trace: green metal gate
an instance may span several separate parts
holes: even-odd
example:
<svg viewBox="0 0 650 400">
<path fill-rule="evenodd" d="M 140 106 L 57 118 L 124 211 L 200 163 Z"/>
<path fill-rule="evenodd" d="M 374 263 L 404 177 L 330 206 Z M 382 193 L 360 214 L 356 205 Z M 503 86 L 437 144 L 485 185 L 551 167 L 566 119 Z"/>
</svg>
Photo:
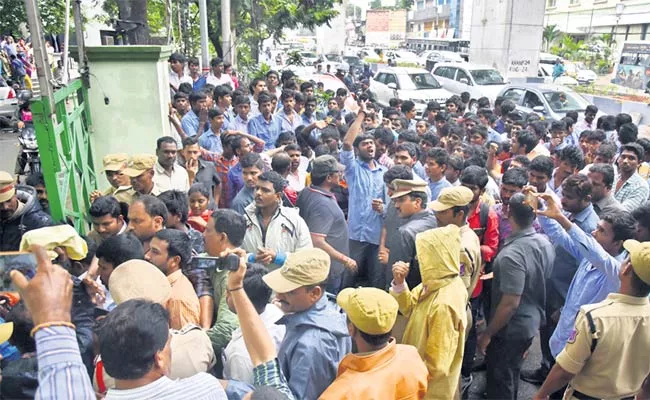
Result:
<svg viewBox="0 0 650 400">
<path fill-rule="evenodd" d="M 90 207 L 90 193 L 96 189 L 97 183 L 90 131 L 91 123 L 87 89 L 79 78 L 69 82 L 68 86 L 54 92 L 54 115 L 50 116 L 50 106 L 46 96 L 32 102 L 31 107 L 42 166 L 52 217 L 56 222 L 71 221 L 79 234 L 85 234 L 88 229 L 87 211 Z"/>
</svg>

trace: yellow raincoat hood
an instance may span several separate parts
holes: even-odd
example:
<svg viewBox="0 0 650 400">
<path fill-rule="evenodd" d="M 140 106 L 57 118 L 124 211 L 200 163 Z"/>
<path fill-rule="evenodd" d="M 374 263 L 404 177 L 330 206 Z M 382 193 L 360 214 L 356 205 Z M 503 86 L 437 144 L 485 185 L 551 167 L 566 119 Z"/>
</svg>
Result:
<svg viewBox="0 0 650 400">
<path fill-rule="evenodd" d="M 447 225 L 449 226 L 429 230 L 418 234 L 416 237 L 416 251 L 420 267 L 422 282 L 427 288 L 427 292 L 431 292 L 447 285 L 452 282 L 453 278 L 458 276 L 460 272 L 460 228 L 455 225 Z"/>
</svg>

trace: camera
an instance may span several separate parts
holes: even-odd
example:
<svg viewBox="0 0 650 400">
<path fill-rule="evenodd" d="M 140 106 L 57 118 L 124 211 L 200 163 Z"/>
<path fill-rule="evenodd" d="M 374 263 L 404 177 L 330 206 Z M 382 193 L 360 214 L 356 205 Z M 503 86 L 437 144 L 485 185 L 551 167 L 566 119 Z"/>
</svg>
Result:
<svg viewBox="0 0 650 400">
<path fill-rule="evenodd" d="M 234 254 L 229 254 L 225 257 L 197 256 L 192 257 L 192 265 L 194 269 L 202 269 L 211 270 L 216 269 L 220 270 L 237 271 L 239 268 L 240 259 L 238 255 Z"/>
</svg>

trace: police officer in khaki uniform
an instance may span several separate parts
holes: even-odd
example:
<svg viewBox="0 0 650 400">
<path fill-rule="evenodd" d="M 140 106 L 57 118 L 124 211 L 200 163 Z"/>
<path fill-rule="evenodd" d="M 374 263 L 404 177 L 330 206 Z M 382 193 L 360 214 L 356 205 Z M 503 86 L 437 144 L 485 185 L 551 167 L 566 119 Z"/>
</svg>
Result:
<svg viewBox="0 0 650 400">
<path fill-rule="evenodd" d="M 106 177 L 111 186 L 102 192 L 103 191 L 93 191 L 90 196 L 91 204 L 97 197 L 104 196 L 114 196 L 119 202 L 123 202 L 130 205 L 133 199 L 135 192 L 131 187 L 130 178 L 123 173 L 124 169 L 127 167 L 128 155 L 124 153 L 119 153 L 115 154 L 108 154 L 103 159 L 103 166 Z"/>
<path fill-rule="evenodd" d="M 619 293 L 610 293 L 606 300 L 599 303 L 583 306 L 577 316 L 574 329 L 563 351 L 558 355 L 555 365 L 534 399 L 546 399 L 552 393 L 568 384 L 564 399 L 590 400 L 595 399 L 617 399 L 632 400 L 636 394 L 640 392 L 650 372 L 650 303 L 648 297 L 650 293 L 650 242 L 640 242 L 633 240 L 626 240 L 623 245 L 630 255 L 620 267 L 619 276 L 621 283 Z M 649 398 L 641 394 L 638 398 Z"/>
<path fill-rule="evenodd" d="M 157 157 L 155 155 L 147 154 L 137 154 L 132 156 L 129 160 L 126 168 L 123 172 L 126 176 L 130 177 L 131 186 L 135 192 L 134 196 L 134 200 L 143 195 L 151 195 L 155 196 L 159 195 L 161 191 L 154 181 L 154 167 L 157 161 Z"/>
</svg>

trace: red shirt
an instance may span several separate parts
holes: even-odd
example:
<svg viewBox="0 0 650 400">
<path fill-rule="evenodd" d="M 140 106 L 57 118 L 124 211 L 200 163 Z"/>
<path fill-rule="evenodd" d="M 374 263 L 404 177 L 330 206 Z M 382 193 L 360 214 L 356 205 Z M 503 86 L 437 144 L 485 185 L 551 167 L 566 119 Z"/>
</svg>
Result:
<svg viewBox="0 0 650 400">
<path fill-rule="evenodd" d="M 205 228 L 205 227 L 198 224 L 193 221 L 189 220 L 188 223 L 192 228 L 200 232 L 204 232 Z M 207 209 L 201 213 L 200 217 L 206 222 L 207 222 L 210 217 L 212 213 L 212 210 Z M 189 217 L 195 216 L 194 215 L 190 209 L 188 216 Z"/>
<path fill-rule="evenodd" d="M 484 233 L 481 242 L 481 256 L 484 263 L 492 261 L 496 255 L 499 244 L 499 221 L 498 216 L 492 207 L 490 207 Z M 470 211 L 470 214 L 468 218 L 468 224 L 471 229 L 482 229 L 480 218 L 480 207 L 481 201 L 479 201 L 476 208 Z M 476 297 L 482 291 L 482 282 L 480 278 L 472 295 L 472 298 Z"/>
</svg>

